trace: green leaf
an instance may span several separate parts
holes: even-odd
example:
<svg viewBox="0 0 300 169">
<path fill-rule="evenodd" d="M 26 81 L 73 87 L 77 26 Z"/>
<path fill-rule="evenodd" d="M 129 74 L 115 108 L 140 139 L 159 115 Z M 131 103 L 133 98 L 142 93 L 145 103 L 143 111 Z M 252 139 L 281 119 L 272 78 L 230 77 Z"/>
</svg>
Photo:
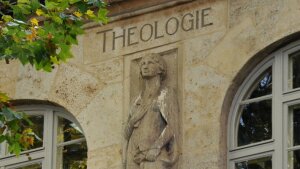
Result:
<svg viewBox="0 0 300 169">
<path fill-rule="evenodd" d="M 31 3 L 30 4 L 32 12 L 34 12 L 41 7 L 41 5 L 39 1 L 40 0 L 31 0 Z"/>
<path fill-rule="evenodd" d="M 58 7 L 59 5 L 59 3 L 54 2 L 50 0 L 46 0 L 45 2 L 45 6 L 48 10 L 52 10 Z"/>
<path fill-rule="evenodd" d="M 9 96 L 8 98 L 7 94 L 0 92 L 0 102 L 4 103 L 8 103 L 9 101 Z"/>
<path fill-rule="evenodd" d="M 100 21 L 101 21 L 106 24 L 108 23 L 108 18 L 107 17 L 108 11 L 109 10 L 102 8 L 98 10 L 98 16 L 97 16 L 99 20 Z"/>
<path fill-rule="evenodd" d="M 6 48 L 8 49 L 5 49 L 5 55 L 11 55 L 12 54 L 12 50 L 10 48 Z"/>
<path fill-rule="evenodd" d="M 1 143 L 6 140 L 6 137 L 4 135 L 0 135 L 0 143 Z"/>
<path fill-rule="evenodd" d="M 69 0 L 69 3 L 72 4 L 76 3 L 77 2 L 82 1 L 80 0 Z"/>
<path fill-rule="evenodd" d="M 13 18 L 9 15 L 3 15 L 2 18 L 5 22 L 8 22 L 13 20 Z"/>
<path fill-rule="evenodd" d="M 19 4 L 23 3 L 24 4 L 30 4 L 30 0 L 18 0 L 17 3 Z"/>
<path fill-rule="evenodd" d="M 51 17 L 54 22 L 61 24 L 63 23 L 63 20 L 58 16 L 53 16 Z"/>
<path fill-rule="evenodd" d="M 9 148 L 9 152 L 11 152 L 12 154 L 12 152 L 16 154 L 17 156 L 20 155 L 21 151 L 21 147 L 19 143 L 15 142 L 11 145 L 9 145 L 8 150 Z"/>
<path fill-rule="evenodd" d="M 6 107 L 3 107 L 2 110 L 2 112 L 4 116 L 6 121 L 11 121 L 16 119 L 13 113 L 14 112 L 9 111 L 11 110 Z"/>
</svg>

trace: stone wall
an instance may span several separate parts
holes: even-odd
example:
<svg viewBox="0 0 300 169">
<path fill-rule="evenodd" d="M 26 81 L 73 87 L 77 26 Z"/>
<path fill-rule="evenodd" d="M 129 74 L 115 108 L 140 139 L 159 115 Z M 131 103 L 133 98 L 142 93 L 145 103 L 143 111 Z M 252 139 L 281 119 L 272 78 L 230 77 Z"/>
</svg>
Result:
<svg viewBox="0 0 300 169">
<path fill-rule="evenodd" d="M 80 37 L 78 46 L 73 47 L 74 58 L 67 63 L 59 66 L 51 73 L 37 72 L 28 66 L 23 67 L 18 63 L 14 62 L 7 65 L 1 61 L 0 72 L 0 90 L 6 92 L 14 99 L 30 99 L 51 101 L 64 107 L 78 119 L 85 132 L 89 150 L 88 155 L 88 169 L 121 169 L 123 125 L 127 117 L 132 97 L 134 93 L 132 71 L 133 60 L 138 58 L 148 53 L 158 53 L 164 56 L 168 63 L 172 62 L 172 77 L 177 78 L 171 83 L 176 84 L 180 109 L 181 143 L 181 154 L 179 165 L 181 169 L 226 169 L 226 135 L 227 131 L 226 123 L 233 94 L 238 85 L 237 79 L 241 81 L 247 71 L 241 72 L 252 61 L 254 56 L 259 60 L 269 53 L 260 53 L 273 43 L 279 46 L 282 39 L 300 31 L 300 21 L 298 17 L 300 13 L 300 0 L 199 0 L 116 21 L 104 26 L 87 28 L 86 34 Z M 200 20 L 203 13 L 205 21 L 204 25 L 212 23 L 211 25 L 201 27 L 201 22 L 198 30 L 195 26 L 189 31 L 179 30 L 172 36 L 163 32 L 169 19 L 175 16 L 179 20 L 184 16 L 196 19 L 197 11 Z M 156 36 L 145 42 L 139 39 L 141 28 L 147 24 L 152 25 L 152 29 L 157 29 Z M 121 38 L 115 39 L 115 49 L 112 49 L 113 42 L 112 35 L 120 36 L 123 31 L 127 32 L 125 46 Z M 103 51 L 104 34 L 100 32 L 111 30 L 106 34 L 107 51 Z M 183 25 L 187 28 L 192 23 L 185 19 Z M 169 29 L 175 31 L 177 24 L 172 24 Z M 174 51 L 170 56 L 163 52 Z M 130 35 L 132 41 L 128 41 Z"/>
</svg>

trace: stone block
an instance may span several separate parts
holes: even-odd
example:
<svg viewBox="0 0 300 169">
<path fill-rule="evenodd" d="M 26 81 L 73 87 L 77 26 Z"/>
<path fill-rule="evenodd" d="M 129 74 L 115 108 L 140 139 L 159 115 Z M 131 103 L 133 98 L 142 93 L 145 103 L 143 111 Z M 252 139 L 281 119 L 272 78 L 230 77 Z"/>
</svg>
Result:
<svg viewBox="0 0 300 169">
<path fill-rule="evenodd" d="M 16 94 L 15 98 L 18 99 L 32 99 L 43 100 L 47 100 L 55 77 L 56 76 L 57 68 L 53 69 L 53 71 L 51 72 L 46 72 L 39 70 L 39 71 L 30 65 L 26 65 L 26 66 L 21 65 L 19 69 L 18 80 L 16 86 Z"/>
<path fill-rule="evenodd" d="M 90 102 L 95 96 L 98 90 L 98 80 L 94 77 L 88 73 L 83 70 L 71 65 L 64 64 L 59 67 L 55 81 L 51 89 L 51 94 L 49 97 L 50 101 L 57 103 L 66 108 L 73 114 L 75 115 L 81 112 Z"/>
<path fill-rule="evenodd" d="M 122 139 L 122 132 L 121 134 L 122 126 L 122 115 L 123 111 L 122 110 L 123 106 L 122 101 L 123 101 L 122 88 L 122 84 L 116 83 L 105 87 L 97 92 L 97 94 L 91 102 L 87 106 L 77 117 L 86 134 L 89 150 L 94 150 L 99 148 L 104 147 L 110 146 L 114 144 L 120 144 Z"/>
</svg>

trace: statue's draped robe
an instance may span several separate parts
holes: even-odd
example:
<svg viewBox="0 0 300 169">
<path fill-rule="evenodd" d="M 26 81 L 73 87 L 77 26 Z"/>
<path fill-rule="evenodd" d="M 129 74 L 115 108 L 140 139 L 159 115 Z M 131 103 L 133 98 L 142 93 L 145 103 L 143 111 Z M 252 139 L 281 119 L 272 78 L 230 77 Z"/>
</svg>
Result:
<svg viewBox="0 0 300 169">
<path fill-rule="evenodd" d="M 141 95 L 136 99 L 132 105 L 128 121 L 133 120 L 134 122 L 132 128 L 130 139 L 128 141 L 126 169 L 174 169 L 176 168 L 174 164 L 176 163 L 178 156 L 178 147 L 177 147 L 179 131 L 178 127 L 179 123 L 178 118 L 178 108 L 177 97 L 174 91 L 167 88 L 163 88 L 158 95 L 153 98 L 142 99 Z M 133 160 L 137 157 L 145 157 L 148 150 L 161 147 L 161 151 L 157 158 L 154 162 L 147 161 L 145 158 L 142 162 L 138 163 Z"/>
</svg>

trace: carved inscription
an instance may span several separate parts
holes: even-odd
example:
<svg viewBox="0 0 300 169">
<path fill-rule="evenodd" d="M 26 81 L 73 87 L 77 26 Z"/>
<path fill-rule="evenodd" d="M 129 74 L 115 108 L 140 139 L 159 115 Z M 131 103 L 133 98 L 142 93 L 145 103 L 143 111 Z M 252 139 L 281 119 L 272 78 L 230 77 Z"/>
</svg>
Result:
<svg viewBox="0 0 300 169">
<path fill-rule="evenodd" d="M 140 75 L 144 83 L 140 92 L 133 102 L 130 109 L 129 116 L 124 128 L 123 166 L 123 169 L 176 169 L 179 155 L 179 144 L 178 146 L 179 138 L 179 110 L 177 100 L 177 96 L 174 90 L 164 85 L 164 81 L 166 80 L 167 70 L 165 62 L 159 54 L 153 54 L 153 53 L 143 57 L 140 62 Z"/>
<path fill-rule="evenodd" d="M 186 13 L 179 17 L 174 16 L 169 18 L 163 21 L 154 21 L 150 23 L 146 23 L 140 26 L 135 26 L 124 28 L 120 31 L 116 31 L 112 29 L 109 29 L 97 32 L 99 34 L 103 37 L 102 40 L 102 51 L 104 54 L 107 50 L 112 51 L 117 48 L 117 42 L 122 48 L 131 46 L 136 45 L 143 42 L 147 42 L 151 40 L 156 40 L 164 37 L 177 35 L 176 34 L 181 31 L 186 32 L 194 30 L 199 30 L 199 29 L 213 25 L 213 23 L 210 19 L 211 11 L 211 7 L 199 10 L 197 10 L 192 12 Z M 113 40 L 110 41 L 106 40 L 109 38 Z"/>
</svg>

